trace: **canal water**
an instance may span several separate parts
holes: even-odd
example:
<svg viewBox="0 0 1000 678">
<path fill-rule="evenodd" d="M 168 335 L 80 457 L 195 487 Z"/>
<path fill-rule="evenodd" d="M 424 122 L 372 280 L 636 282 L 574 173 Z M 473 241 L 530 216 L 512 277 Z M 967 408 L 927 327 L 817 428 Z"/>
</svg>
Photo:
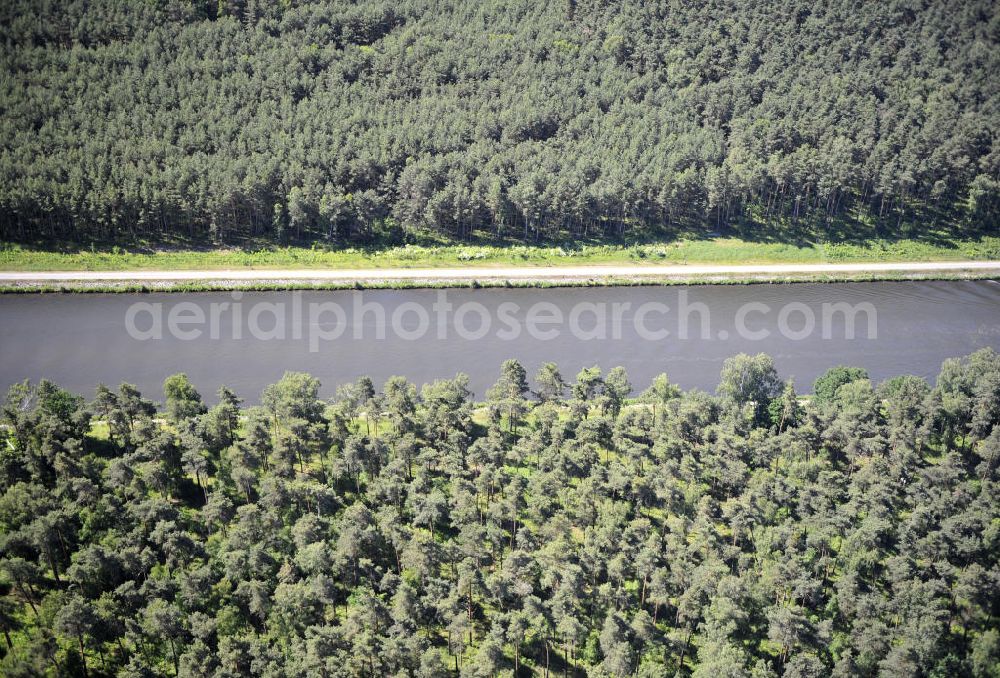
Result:
<svg viewBox="0 0 1000 678">
<path fill-rule="evenodd" d="M 162 400 L 161 382 L 171 373 L 186 372 L 208 401 L 223 383 L 251 403 L 258 401 L 261 390 L 288 370 L 310 372 L 322 381 L 324 395 L 333 396 L 337 385 L 367 374 L 379 385 L 391 375 L 402 375 L 418 384 L 465 372 L 478 399 L 495 380 L 502 360 L 520 359 L 531 377 L 543 362 L 555 362 L 568 381 L 584 366 L 625 367 L 637 392 L 663 371 L 683 388 L 715 389 L 724 359 L 738 353 L 769 353 L 783 378 L 793 378 L 800 393 L 810 391 L 813 380 L 830 367 L 841 364 L 864 367 L 876 381 L 903 373 L 934 379 L 943 360 L 989 346 L 1000 350 L 1000 283 L 989 281 L 920 282 L 517 289 L 398 290 L 217 293 L 0 295 L 0 388 L 19 380 L 46 378 L 90 398 L 96 384 L 134 383 L 151 399 Z"/>
</svg>

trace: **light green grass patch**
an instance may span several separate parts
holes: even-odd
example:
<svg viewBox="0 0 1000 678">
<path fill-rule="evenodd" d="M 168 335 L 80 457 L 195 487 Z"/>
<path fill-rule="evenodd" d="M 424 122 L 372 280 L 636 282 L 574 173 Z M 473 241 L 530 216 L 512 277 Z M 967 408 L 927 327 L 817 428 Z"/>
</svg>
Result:
<svg viewBox="0 0 1000 678">
<path fill-rule="evenodd" d="M 718 238 L 706 240 L 677 240 L 630 245 L 528 246 L 409 245 L 379 249 L 304 247 L 261 249 L 168 250 L 136 252 L 115 248 L 111 251 L 47 251 L 10 244 L 0 244 L 0 271 L 217 270 L 234 269 L 349 269 L 428 268 L 459 268 L 471 266 L 565 266 L 591 264 L 745 264 L 904 261 L 955 261 L 1000 258 L 1000 236 L 975 239 L 943 241 L 939 244 L 918 240 L 871 240 L 861 244 L 796 244 L 752 242 L 735 238 Z"/>
</svg>

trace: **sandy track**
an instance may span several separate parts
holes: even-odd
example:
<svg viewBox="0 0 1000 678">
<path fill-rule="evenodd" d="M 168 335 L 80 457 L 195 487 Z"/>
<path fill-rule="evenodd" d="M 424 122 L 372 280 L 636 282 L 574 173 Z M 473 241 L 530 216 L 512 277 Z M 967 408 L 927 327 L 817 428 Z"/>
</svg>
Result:
<svg viewBox="0 0 1000 678">
<path fill-rule="evenodd" d="M 540 280 L 623 278 L 685 278 L 695 276 L 719 276 L 736 278 L 754 276 L 810 274 L 818 275 L 899 273 L 903 274 L 950 273 L 995 271 L 1000 275 L 1000 261 L 851 263 L 732 265 L 616 265 L 496 267 L 349 269 L 250 269 L 13 272 L 0 271 L 0 283 L 89 281 L 94 282 L 200 281 L 360 281 L 425 280 L 441 281 L 454 280 Z"/>
</svg>

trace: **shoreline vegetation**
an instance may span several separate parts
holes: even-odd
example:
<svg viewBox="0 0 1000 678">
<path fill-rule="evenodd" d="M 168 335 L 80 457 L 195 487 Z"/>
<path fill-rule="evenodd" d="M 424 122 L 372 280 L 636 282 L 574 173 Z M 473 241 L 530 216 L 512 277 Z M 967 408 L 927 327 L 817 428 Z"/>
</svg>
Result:
<svg viewBox="0 0 1000 678">
<path fill-rule="evenodd" d="M 516 287 L 625 286 L 687 284 L 735 284 L 933 279 L 938 280 L 995 278 L 995 270 L 942 271 L 738 272 L 687 275 L 674 272 L 668 276 L 604 274 L 597 266 L 717 266 L 956 262 L 1000 259 L 1000 236 L 933 244 L 918 240 L 872 241 L 865 244 L 813 244 L 800 247 L 786 244 L 750 242 L 736 238 L 723 238 L 623 245 L 543 246 L 412 245 L 372 249 L 354 248 L 292 247 L 261 249 L 174 249 L 131 251 L 126 249 L 45 251 L 11 244 L 0 245 L 0 273 L 17 273 L 195 271 L 275 271 L 276 278 L 241 279 L 170 280 L 167 273 L 159 280 L 25 280 L 0 283 L 0 293 L 51 292 L 131 292 L 170 291 L 183 292 L 231 290 L 392 289 L 460 287 Z M 512 280 L 484 273 L 483 279 L 449 278 L 445 269 L 533 269 L 595 266 L 594 271 L 579 277 L 524 277 L 520 271 Z M 280 272 L 288 271 L 359 271 L 359 279 L 325 280 L 307 278 L 281 279 Z M 443 275 L 395 280 L 390 273 L 416 269 L 441 270 Z M 386 279 L 371 273 L 386 270 Z"/>
<path fill-rule="evenodd" d="M 811 398 L 803 398 L 765 353 L 727 358 L 715 394 L 681 389 L 663 373 L 641 392 L 623 369 L 586 368 L 566 379 L 555 363 L 545 363 L 532 378 L 516 359 L 501 364 L 496 384 L 477 400 L 464 374 L 418 385 L 392 376 L 380 388 L 368 377 L 340 384 L 333 399 L 322 399 L 319 379 L 289 371 L 251 407 L 224 385 L 209 404 L 184 373 L 164 380 L 162 407 L 132 385 L 98 386 L 90 401 L 45 380 L 12 385 L 0 411 L 0 439 L 5 449 L 0 502 L 6 541 L 0 557 L 2 675 L 231 675 L 331 675 L 501 676 L 910 675 L 994 676 L 1000 650 L 996 621 L 997 524 L 1000 520 L 1000 354 L 986 349 L 943 362 L 935 386 L 914 375 L 874 383 L 864 369 L 836 366 L 814 381 Z"/>
<path fill-rule="evenodd" d="M 854 243 L 808 243 L 801 245 L 772 242 L 756 242 L 739 238 L 683 239 L 633 244 L 536 245 L 407 245 L 377 248 L 296 247 L 226 248 L 134 248 L 88 249 L 83 246 L 56 251 L 0 242 L 0 271 L 65 271 L 247 269 L 289 268 L 308 269 L 429 268 L 463 266 L 567 266 L 587 264 L 746 264 L 952 261 L 1000 259 L 1000 236 L 984 236 L 976 238 L 943 240 L 936 242 L 918 239 L 877 239 Z"/>
</svg>

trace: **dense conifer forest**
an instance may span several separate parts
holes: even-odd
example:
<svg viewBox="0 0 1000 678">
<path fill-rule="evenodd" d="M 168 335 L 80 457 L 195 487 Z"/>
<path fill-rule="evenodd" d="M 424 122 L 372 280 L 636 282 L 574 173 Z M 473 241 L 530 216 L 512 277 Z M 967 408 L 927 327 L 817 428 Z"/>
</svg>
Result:
<svg viewBox="0 0 1000 678">
<path fill-rule="evenodd" d="M 663 375 L 637 394 L 622 369 L 586 369 L 567 381 L 551 363 L 531 380 L 517 361 L 506 361 L 495 386 L 475 403 L 463 375 L 417 387 L 396 376 L 378 391 L 368 378 L 341 387 L 333 400 L 320 401 L 315 377 L 289 372 L 250 408 L 224 387 L 209 408 L 184 374 L 167 379 L 161 408 L 126 383 L 114 390 L 100 386 L 90 403 L 45 381 L 14 386 L 5 400 L 0 455 L 0 673 L 6 676 L 562 676 L 1000 676 L 1000 355 L 986 349 L 945 363 L 934 387 L 912 375 L 872 384 L 863 370 L 837 367 L 816 381 L 813 398 L 800 398 L 766 355 L 732 357 L 723 367 L 718 393 L 682 392 Z"/>
<path fill-rule="evenodd" d="M 986 0 L 788 1 L 430 0 L 281 0 L 8 0 L 0 9 L 0 238 L 32 243 L 271 242 L 372 243 L 438 239 L 545 240 L 722 232 L 777 240 L 962 236 L 995 231 L 1000 207 L 998 4 Z"/>
</svg>

